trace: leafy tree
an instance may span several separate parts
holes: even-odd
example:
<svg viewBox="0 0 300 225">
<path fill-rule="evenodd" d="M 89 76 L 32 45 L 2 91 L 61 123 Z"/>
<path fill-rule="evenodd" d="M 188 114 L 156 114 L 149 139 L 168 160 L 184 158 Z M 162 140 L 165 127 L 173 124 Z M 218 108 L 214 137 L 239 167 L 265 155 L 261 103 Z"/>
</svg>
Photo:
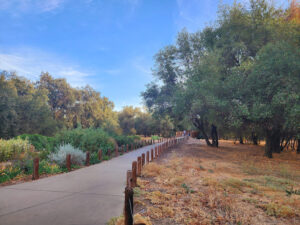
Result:
<svg viewBox="0 0 300 225">
<path fill-rule="evenodd" d="M 0 133 L 1 137 L 6 138 L 12 137 L 24 133 L 38 133 L 46 135 L 53 134 L 57 128 L 57 123 L 52 118 L 50 109 L 47 103 L 48 99 L 46 90 L 40 89 L 36 89 L 32 83 L 24 78 L 19 77 L 13 73 L 2 72 L 0 80 L 0 88 L 1 102 L 0 107 L 1 129 Z"/>
<path fill-rule="evenodd" d="M 300 25 L 297 21 L 299 7 L 295 12 L 295 7 L 287 10 L 277 9 L 264 0 L 250 0 L 250 8 L 243 5 L 235 3 L 231 6 L 220 6 L 219 17 L 214 26 L 207 27 L 202 31 L 190 34 L 184 30 L 178 34 L 176 44 L 163 48 L 156 56 L 154 76 L 158 81 L 149 84 L 146 91 L 142 93 L 146 106 L 156 115 L 168 115 L 178 128 L 180 123 L 188 118 L 200 132 L 202 136 L 210 146 L 218 146 L 218 136 L 233 135 L 239 135 L 242 141 L 243 136 L 252 136 L 253 142 L 257 142 L 257 134 L 263 135 L 267 140 L 266 155 L 272 158 L 272 152 L 281 152 L 280 143 L 299 135 L 299 50 Z"/>
</svg>

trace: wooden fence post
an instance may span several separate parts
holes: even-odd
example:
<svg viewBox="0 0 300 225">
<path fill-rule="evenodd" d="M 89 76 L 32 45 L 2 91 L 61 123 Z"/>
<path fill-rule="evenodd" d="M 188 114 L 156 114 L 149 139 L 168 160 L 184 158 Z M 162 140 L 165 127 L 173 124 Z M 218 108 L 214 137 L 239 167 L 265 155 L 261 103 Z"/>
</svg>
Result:
<svg viewBox="0 0 300 225">
<path fill-rule="evenodd" d="M 138 161 L 137 169 L 137 176 L 141 176 L 141 170 L 142 164 L 141 160 L 142 162 L 141 157 L 140 155 L 138 158 L 138 159 L 137 163 Z"/>
<path fill-rule="evenodd" d="M 127 225 L 133 225 L 133 189 L 129 187 L 126 187 L 125 190 L 125 197 L 124 214 L 124 224 Z"/>
<path fill-rule="evenodd" d="M 127 185 L 126 183 L 127 187 L 132 187 L 132 172 L 133 171 L 129 170 L 127 172 Z"/>
<path fill-rule="evenodd" d="M 146 156 L 146 162 L 148 165 L 149 161 L 149 151 L 147 151 Z"/>
<path fill-rule="evenodd" d="M 102 151 L 101 148 L 98 152 L 98 160 L 102 161 Z"/>
<path fill-rule="evenodd" d="M 142 167 L 144 167 L 145 163 L 145 153 L 142 153 Z"/>
<path fill-rule="evenodd" d="M 137 162 L 135 161 L 133 162 L 132 163 L 132 188 L 133 188 L 137 186 Z"/>
<path fill-rule="evenodd" d="M 118 145 L 116 145 L 115 150 L 115 155 L 116 157 L 119 156 L 119 152 Z"/>
<path fill-rule="evenodd" d="M 67 154 L 66 157 L 66 166 L 69 172 L 70 170 L 71 172 L 71 154 Z"/>
<path fill-rule="evenodd" d="M 126 148 L 126 152 L 129 152 L 129 145 L 127 143 Z"/>
<path fill-rule="evenodd" d="M 153 149 L 151 149 L 151 162 L 152 162 L 154 158 Z"/>
<path fill-rule="evenodd" d="M 157 145 L 155 148 L 155 160 L 158 156 L 157 149 Z"/>
<path fill-rule="evenodd" d="M 90 164 L 90 153 L 88 150 L 86 153 L 86 166 L 89 166 Z"/>
<path fill-rule="evenodd" d="M 39 159 L 37 156 L 35 159 L 34 157 L 33 164 L 33 172 L 32 179 L 35 180 L 39 179 Z"/>
</svg>

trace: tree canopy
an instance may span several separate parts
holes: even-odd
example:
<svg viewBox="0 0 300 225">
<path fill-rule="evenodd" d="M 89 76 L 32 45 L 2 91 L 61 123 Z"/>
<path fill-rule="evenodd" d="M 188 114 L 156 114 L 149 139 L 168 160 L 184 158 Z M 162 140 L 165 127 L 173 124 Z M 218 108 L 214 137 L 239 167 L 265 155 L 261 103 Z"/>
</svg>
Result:
<svg viewBox="0 0 300 225">
<path fill-rule="evenodd" d="M 214 25 L 194 33 L 190 33 L 185 30 L 179 33 L 175 44 L 167 46 L 158 52 L 155 57 L 155 64 L 154 75 L 157 81 L 149 84 L 146 90 L 142 95 L 149 110 L 158 115 L 168 115 L 178 128 L 182 125 L 182 121 L 190 121 L 201 133 L 208 145 L 218 146 L 218 136 L 241 136 L 261 134 L 267 140 L 266 155 L 272 158 L 272 152 L 281 152 L 280 143 L 292 138 L 299 138 L 300 110 L 300 42 L 300 26 L 298 19 L 299 7 L 292 4 L 290 8 L 286 10 L 276 8 L 266 0 L 250 0 L 250 6 L 235 3 L 231 6 L 222 5 L 219 10 L 219 16 Z"/>
</svg>

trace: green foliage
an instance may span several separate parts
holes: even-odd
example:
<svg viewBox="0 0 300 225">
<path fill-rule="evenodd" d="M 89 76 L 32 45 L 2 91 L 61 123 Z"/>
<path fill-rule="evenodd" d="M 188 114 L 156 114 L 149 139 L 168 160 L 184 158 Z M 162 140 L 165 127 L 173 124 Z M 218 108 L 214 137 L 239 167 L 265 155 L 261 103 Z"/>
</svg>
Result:
<svg viewBox="0 0 300 225">
<path fill-rule="evenodd" d="M 152 135 L 151 138 L 153 140 L 159 140 L 161 138 L 157 135 Z"/>
<path fill-rule="evenodd" d="M 127 136 L 123 135 L 113 135 L 112 137 L 114 138 L 118 145 L 118 146 L 127 145 L 127 144 L 130 145 L 134 143 L 136 141 L 140 140 L 140 137 L 136 135 Z"/>
<path fill-rule="evenodd" d="M 42 89 L 46 89 L 48 92 L 48 102 L 51 108 L 54 118 L 68 128 L 75 128 L 79 125 L 84 128 L 88 128 L 93 127 L 105 129 L 111 131 L 116 131 L 118 127 L 118 122 L 117 113 L 113 111 L 114 104 L 105 97 L 101 97 L 99 93 L 89 86 L 80 89 L 71 87 L 65 79 L 55 79 L 48 73 L 42 73 L 38 83 L 37 88 Z"/>
<path fill-rule="evenodd" d="M 115 148 L 115 140 L 106 133 L 106 132 L 99 128 L 98 129 L 94 129 L 90 128 L 86 129 L 80 128 L 75 128 L 77 129 L 68 130 L 64 130 L 57 134 L 56 136 L 57 142 L 62 144 L 64 143 L 68 143 L 77 148 L 79 148 L 83 150 L 83 151 L 96 152 L 100 149 L 106 153 L 108 149 L 112 149 L 111 150 Z"/>
<path fill-rule="evenodd" d="M 95 153 L 91 153 L 90 158 L 90 164 L 96 164 L 102 162 L 98 159 L 98 155 L 95 151 Z"/>
<path fill-rule="evenodd" d="M 31 146 L 28 140 L 17 139 L 13 139 L 7 140 L 0 139 L 0 162 L 5 161 L 11 160 L 15 160 L 19 159 L 19 160 L 27 158 L 31 156 L 32 156 L 33 152 L 31 152 Z"/>
<path fill-rule="evenodd" d="M 125 106 L 122 111 L 118 113 L 119 119 L 119 123 L 124 135 L 130 135 L 137 134 L 139 135 L 150 136 L 154 134 L 160 134 L 166 137 L 171 136 L 174 128 L 173 123 L 169 116 L 161 116 L 153 115 L 149 112 L 144 112 L 139 108 L 134 108 L 131 106 Z"/>
<path fill-rule="evenodd" d="M 31 145 L 32 144 L 35 148 L 36 150 L 40 151 L 45 150 L 50 151 L 54 151 L 55 143 L 55 138 L 41 135 L 37 134 L 22 134 L 15 138 L 22 138 L 20 139 L 25 140 L 27 139 Z"/>
<path fill-rule="evenodd" d="M 154 76 L 161 82 L 156 81 L 149 84 L 146 91 L 142 95 L 150 112 L 159 117 L 167 116 L 177 129 L 189 127 L 188 120 L 201 132 L 201 136 L 210 144 L 209 138 L 213 135 L 213 128 L 218 127 L 218 136 L 249 136 L 253 132 L 261 135 L 267 139 L 267 155 L 272 158 L 272 151 L 280 152 L 279 145 L 282 138 L 298 137 L 300 133 L 300 110 L 300 76 L 300 54 L 299 49 L 300 24 L 288 19 L 289 10 L 276 9 L 273 5 L 264 0 L 251 0 L 249 7 L 245 5 L 236 3 L 231 6 L 220 6 L 219 17 L 214 26 L 207 27 L 203 30 L 195 33 L 189 33 L 184 30 L 179 33 L 175 44 L 163 48 L 155 56 Z"/>
<path fill-rule="evenodd" d="M 23 133 L 38 133 L 46 135 L 52 135 L 57 129 L 57 124 L 52 117 L 50 108 L 47 102 L 48 101 L 47 92 L 45 89 L 39 89 L 34 87 L 34 84 L 24 78 L 19 77 L 12 73 L 8 73 L 4 71 L 0 75 L 0 138 L 10 138 Z"/>
<path fill-rule="evenodd" d="M 42 174 L 55 174 L 63 172 L 63 169 L 58 165 L 54 163 L 51 163 L 46 160 L 41 160 L 39 164 L 39 173 Z"/>
<path fill-rule="evenodd" d="M 186 193 L 194 193 L 195 191 L 189 187 L 189 186 L 184 183 L 180 186 L 183 187 L 186 191 Z"/>
<path fill-rule="evenodd" d="M 10 180 L 21 174 L 22 174 L 22 169 L 18 166 L 8 166 L 3 169 L 0 168 L 0 183 L 2 183 Z"/>
<path fill-rule="evenodd" d="M 65 79 L 55 79 L 47 73 L 42 73 L 38 82 L 34 83 L 24 78 L 18 76 L 14 73 L 8 73 L 4 71 L 0 74 L 0 138 L 11 138 L 23 133 L 32 134 L 53 135 L 59 129 L 64 127 L 73 128 L 80 126 L 84 128 L 94 127 L 104 129 L 113 132 L 117 132 L 119 127 L 117 113 L 113 110 L 114 104 L 105 97 L 101 97 L 100 93 L 88 86 L 80 89 L 72 88 Z"/>
</svg>

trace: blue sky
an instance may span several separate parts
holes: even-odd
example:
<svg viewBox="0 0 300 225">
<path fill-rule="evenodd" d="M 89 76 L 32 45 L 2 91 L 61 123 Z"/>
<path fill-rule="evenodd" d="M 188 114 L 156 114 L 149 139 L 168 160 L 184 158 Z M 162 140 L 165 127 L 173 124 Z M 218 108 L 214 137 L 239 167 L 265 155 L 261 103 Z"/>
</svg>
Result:
<svg viewBox="0 0 300 225">
<path fill-rule="evenodd" d="M 139 94 L 145 89 L 145 85 L 152 80 L 151 69 L 154 63 L 153 56 L 164 46 L 174 43 L 177 33 L 184 28 L 192 32 L 202 28 L 215 20 L 219 1 L 217 0 L 73 0 L 0 0 L 0 70 L 16 71 L 20 75 L 24 76 L 32 80 L 36 80 L 42 71 L 47 71 L 55 77 L 65 77 L 72 86 L 79 87 L 88 84 L 115 103 L 116 111 L 127 105 L 142 106 L 142 101 Z M 285 5 L 288 0 L 276 0 L 276 4 Z M 235 0 L 223 0 L 223 3 L 230 4 Z"/>
</svg>

